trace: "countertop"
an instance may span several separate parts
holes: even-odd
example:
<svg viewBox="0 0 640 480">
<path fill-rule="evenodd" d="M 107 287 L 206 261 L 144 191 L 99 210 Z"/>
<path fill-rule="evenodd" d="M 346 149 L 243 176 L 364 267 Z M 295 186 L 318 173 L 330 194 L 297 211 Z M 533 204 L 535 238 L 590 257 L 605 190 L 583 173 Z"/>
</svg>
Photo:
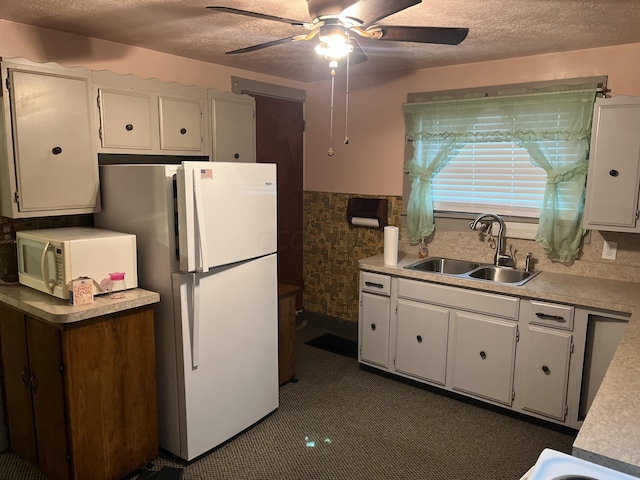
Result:
<svg viewBox="0 0 640 480">
<path fill-rule="evenodd" d="M 95 296 L 93 302 L 89 304 L 76 306 L 69 305 L 68 301 L 51 296 L 20 284 L 0 284 L 0 302 L 10 306 L 27 314 L 47 321 L 51 323 L 60 324 L 75 322 L 111 314 L 159 302 L 160 298 L 158 293 L 138 288 L 116 293 L 122 293 L 122 298 L 114 298 L 107 294 Z"/>
<path fill-rule="evenodd" d="M 523 298 L 535 298 L 587 307 L 631 314 L 629 322 L 600 387 L 573 445 L 573 455 L 580 458 L 639 477 L 640 471 L 640 284 L 574 275 L 542 272 L 522 286 L 511 286 L 432 273 L 407 270 L 403 267 L 418 260 L 417 256 L 399 252 L 397 266 L 384 265 L 383 254 L 359 260 L 360 269 L 386 274 L 487 291 L 514 295 Z"/>
</svg>

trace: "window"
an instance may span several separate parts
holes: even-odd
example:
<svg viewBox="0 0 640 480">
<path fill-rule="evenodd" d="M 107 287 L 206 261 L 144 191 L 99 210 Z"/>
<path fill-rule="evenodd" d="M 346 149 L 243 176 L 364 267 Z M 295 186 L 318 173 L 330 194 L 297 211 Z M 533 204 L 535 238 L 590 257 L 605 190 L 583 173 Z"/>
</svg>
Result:
<svg viewBox="0 0 640 480">
<path fill-rule="evenodd" d="M 407 224 L 410 241 L 417 242 L 434 232 L 434 210 L 473 213 L 493 212 L 504 215 L 540 218 L 536 238 L 553 261 L 570 262 L 579 256 L 580 240 L 583 234 L 582 216 L 592 113 L 597 86 L 594 82 L 580 85 L 557 85 L 547 88 L 504 91 L 493 97 L 474 95 L 462 98 L 446 98 L 403 104 L 407 139 L 413 146 L 413 158 L 405 163 L 405 171 L 411 176 L 411 191 L 407 205 Z"/>
</svg>

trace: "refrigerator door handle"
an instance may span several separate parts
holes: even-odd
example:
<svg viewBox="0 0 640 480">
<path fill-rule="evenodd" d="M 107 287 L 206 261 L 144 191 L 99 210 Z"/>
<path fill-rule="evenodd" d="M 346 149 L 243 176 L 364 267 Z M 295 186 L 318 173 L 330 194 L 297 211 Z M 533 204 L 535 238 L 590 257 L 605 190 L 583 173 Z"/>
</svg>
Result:
<svg viewBox="0 0 640 480">
<path fill-rule="evenodd" d="M 192 274 L 192 288 L 191 295 L 192 293 L 191 303 L 193 307 L 193 313 L 192 311 L 190 330 L 192 368 L 195 369 L 199 366 L 199 347 L 200 313 L 199 282 L 196 274 Z"/>
<path fill-rule="evenodd" d="M 207 244 L 206 231 L 204 203 L 202 197 L 201 176 L 201 170 L 196 168 L 192 169 L 193 175 L 193 188 L 195 208 L 195 213 L 194 217 L 197 237 L 194 242 L 197 248 L 197 253 L 199 264 L 196 270 L 204 273 L 208 272 Z"/>
</svg>

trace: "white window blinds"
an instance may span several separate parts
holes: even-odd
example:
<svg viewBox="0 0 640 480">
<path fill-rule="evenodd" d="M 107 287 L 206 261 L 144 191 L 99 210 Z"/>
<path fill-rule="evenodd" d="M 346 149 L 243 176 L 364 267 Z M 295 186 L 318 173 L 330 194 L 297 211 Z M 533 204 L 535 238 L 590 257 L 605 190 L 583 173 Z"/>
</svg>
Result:
<svg viewBox="0 0 640 480">
<path fill-rule="evenodd" d="M 467 143 L 432 179 L 432 191 L 435 211 L 475 213 L 492 212 L 503 215 L 538 218 L 545 189 L 546 173 L 542 168 L 533 165 L 526 150 L 512 142 Z"/>
</svg>

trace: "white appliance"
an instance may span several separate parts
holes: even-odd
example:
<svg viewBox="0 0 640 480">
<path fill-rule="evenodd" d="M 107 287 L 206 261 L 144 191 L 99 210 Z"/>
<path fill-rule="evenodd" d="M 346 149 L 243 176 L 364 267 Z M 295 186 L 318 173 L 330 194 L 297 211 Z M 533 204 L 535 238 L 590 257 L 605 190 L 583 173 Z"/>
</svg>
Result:
<svg viewBox="0 0 640 480">
<path fill-rule="evenodd" d="M 160 292 L 161 300 L 155 307 L 156 356 L 160 447 L 186 460 L 191 460 L 220 445 L 260 420 L 278 407 L 276 225 L 276 169 L 274 164 L 203 162 L 184 162 L 180 165 L 107 165 L 100 168 L 103 210 L 94 216 L 97 226 L 135 233 L 139 247 L 138 267 L 141 287 Z"/>
<path fill-rule="evenodd" d="M 560 452 L 550 449 L 544 449 L 537 461 L 527 480 L 632 480 L 637 478 L 627 474 Z"/>
<path fill-rule="evenodd" d="M 19 283 L 63 299 L 69 299 L 70 281 L 86 276 L 94 281 L 94 294 L 98 294 L 138 287 L 137 269 L 136 236 L 132 234 L 87 227 L 67 227 L 60 228 L 20 231 L 16 232 Z M 124 273 L 124 282 L 114 282 L 112 279 L 122 273 Z"/>
</svg>

